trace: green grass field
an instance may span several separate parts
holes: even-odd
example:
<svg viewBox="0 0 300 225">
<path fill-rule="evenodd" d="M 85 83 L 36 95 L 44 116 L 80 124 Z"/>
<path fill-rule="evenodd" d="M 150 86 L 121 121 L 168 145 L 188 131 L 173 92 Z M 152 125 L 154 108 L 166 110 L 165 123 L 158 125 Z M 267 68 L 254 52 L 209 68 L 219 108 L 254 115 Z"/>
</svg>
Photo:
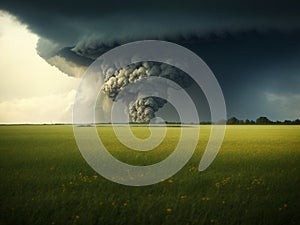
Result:
<svg viewBox="0 0 300 225">
<path fill-rule="evenodd" d="M 127 225 L 194 224 L 253 224 L 287 225 L 300 223 L 300 126 L 228 126 L 222 147 L 216 159 L 206 171 L 198 173 L 197 168 L 209 136 L 210 126 L 201 126 L 201 132 L 197 149 L 189 163 L 178 173 L 168 180 L 151 186 L 139 187 L 124 186 L 104 179 L 91 169 L 82 157 L 76 145 L 71 126 L 27 126 L 0 126 L 1 182 L 1 211 L 0 224 L 31 224 L 74 224 Z M 150 164 L 159 161 L 168 156 L 178 140 L 179 127 L 169 127 L 166 140 L 156 149 L 147 153 L 133 152 L 119 144 L 110 127 L 97 127 L 101 137 L 113 155 L 123 161 L 138 165 Z M 146 127 L 131 127 L 138 137 L 145 138 L 149 133 Z"/>
</svg>

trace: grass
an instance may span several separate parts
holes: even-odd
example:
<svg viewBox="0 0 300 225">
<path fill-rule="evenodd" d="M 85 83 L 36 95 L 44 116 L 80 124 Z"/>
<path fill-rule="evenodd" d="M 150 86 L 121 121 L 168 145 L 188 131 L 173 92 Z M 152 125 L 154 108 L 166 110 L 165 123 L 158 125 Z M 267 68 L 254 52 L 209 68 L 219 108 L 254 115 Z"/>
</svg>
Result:
<svg viewBox="0 0 300 225">
<path fill-rule="evenodd" d="M 201 126 L 201 133 L 196 151 L 189 163 L 178 173 L 171 178 L 158 184 L 142 187 L 130 187 L 114 183 L 103 178 L 93 171 L 83 159 L 76 145 L 71 126 L 27 126 L 0 126 L 1 194 L 1 211 L 0 224 L 46 224 L 94 224 L 109 225 L 128 224 L 132 225 L 191 224 L 265 224 L 299 224 L 300 192 L 300 126 L 228 126 L 222 147 L 216 159 L 206 171 L 198 173 L 197 168 L 209 136 L 210 126 Z M 156 149 L 147 153 L 133 152 L 121 145 L 114 136 L 111 126 L 97 127 L 101 137 L 113 155 L 121 160 L 132 164 L 143 165 L 159 161 L 168 156 L 178 141 L 179 127 L 169 127 L 166 140 Z M 149 134 L 148 128 L 136 126 L 131 128 L 139 138 L 146 138 Z"/>
</svg>

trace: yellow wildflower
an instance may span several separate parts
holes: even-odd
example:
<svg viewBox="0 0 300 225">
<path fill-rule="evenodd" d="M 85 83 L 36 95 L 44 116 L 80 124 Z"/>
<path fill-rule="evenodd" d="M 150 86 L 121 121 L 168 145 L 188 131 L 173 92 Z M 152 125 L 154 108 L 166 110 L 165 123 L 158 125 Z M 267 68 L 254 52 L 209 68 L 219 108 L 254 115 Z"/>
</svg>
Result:
<svg viewBox="0 0 300 225">
<path fill-rule="evenodd" d="M 168 208 L 165 210 L 169 213 L 172 212 L 172 208 Z"/>
<path fill-rule="evenodd" d="M 180 198 L 183 199 L 187 199 L 188 196 L 186 195 L 181 195 Z"/>
</svg>

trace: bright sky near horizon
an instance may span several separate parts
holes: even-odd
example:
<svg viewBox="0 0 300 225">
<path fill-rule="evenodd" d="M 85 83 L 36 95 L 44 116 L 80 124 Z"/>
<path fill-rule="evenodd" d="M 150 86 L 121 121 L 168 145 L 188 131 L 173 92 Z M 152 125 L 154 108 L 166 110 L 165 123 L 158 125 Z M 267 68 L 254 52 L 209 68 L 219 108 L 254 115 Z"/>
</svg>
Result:
<svg viewBox="0 0 300 225">
<path fill-rule="evenodd" d="M 38 40 L 38 36 L 30 32 L 25 25 L 22 24 L 9 14 L 0 11 L 0 48 L 2 53 L 0 56 L 0 123 L 43 123 L 72 122 L 72 105 L 79 79 L 74 78 L 62 73 L 55 67 L 50 65 L 36 53 L 36 44 Z"/>
</svg>

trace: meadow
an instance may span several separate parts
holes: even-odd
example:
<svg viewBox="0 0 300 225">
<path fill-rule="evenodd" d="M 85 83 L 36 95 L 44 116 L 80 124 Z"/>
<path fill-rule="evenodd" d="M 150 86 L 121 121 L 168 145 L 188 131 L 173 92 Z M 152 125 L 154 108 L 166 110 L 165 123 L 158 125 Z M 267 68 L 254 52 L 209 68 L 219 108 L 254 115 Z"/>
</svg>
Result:
<svg viewBox="0 0 300 225">
<path fill-rule="evenodd" d="M 220 152 L 208 169 L 203 172 L 198 172 L 198 166 L 210 133 L 210 125 L 201 125 L 201 132 L 197 148 L 192 158 L 182 170 L 167 180 L 154 185 L 139 187 L 124 186 L 105 179 L 92 170 L 82 157 L 75 142 L 71 125 L 16 125 L 12 126 L 0 126 L 0 135 L 1 185 L 0 190 L 1 208 L 0 225 L 68 224 L 101 225 L 155 225 L 168 224 L 172 225 L 213 224 L 248 224 L 254 225 L 299 224 L 300 218 L 300 126 L 261 126 L 257 125 L 241 126 L 227 126 L 226 135 Z M 110 126 L 97 127 L 100 137 L 113 155 L 122 161 L 137 165 L 149 164 L 160 161 L 171 153 L 178 140 L 180 128 L 175 126 L 168 127 L 167 138 L 157 149 L 149 152 L 138 152 L 127 149 L 118 142 Z M 133 126 L 132 131 L 141 138 L 146 138 L 149 133 L 147 127 Z"/>
</svg>

